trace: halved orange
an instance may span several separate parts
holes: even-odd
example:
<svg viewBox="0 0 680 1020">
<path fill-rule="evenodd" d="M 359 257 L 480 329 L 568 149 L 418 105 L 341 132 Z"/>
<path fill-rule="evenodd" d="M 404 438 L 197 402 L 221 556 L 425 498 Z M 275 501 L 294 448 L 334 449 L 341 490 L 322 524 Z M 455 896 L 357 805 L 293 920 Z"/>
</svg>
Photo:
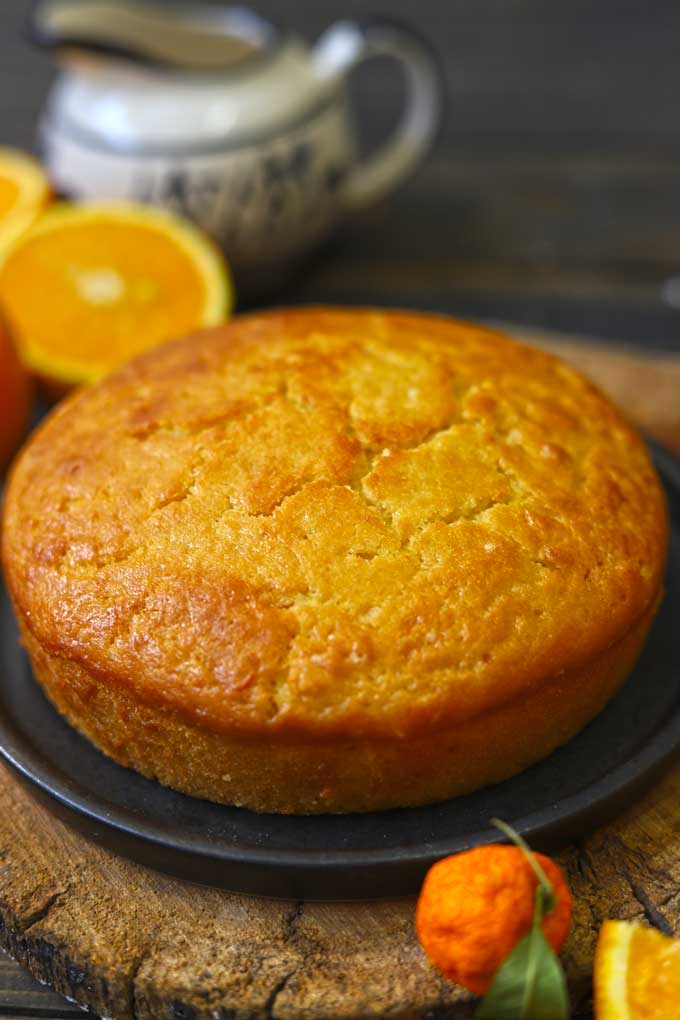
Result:
<svg viewBox="0 0 680 1020">
<path fill-rule="evenodd" d="M 594 980 L 595 1020 L 667 1020 L 680 1015 L 680 939 L 674 939 L 639 924 L 621 921 L 606 921 L 601 928 L 595 957 Z"/>
<path fill-rule="evenodd" d="M 223 320 L 232 308 L 232 289 L 229 272 L 221 253 L 203 233 L 185 220 L 152 207 L 128 204 L 79 204 L 59 203 L 51 207 L 11 248 L 0 268 L 0 306 L 4 310 L 24 362 L 40 377 L 63 386 L 93 381 L 135 355 L 162 342 Z"/>
<path fill-rule="evenodd" d="M 30 156 L 18 150 L 0 146 L 0 260 L 9 246 L 30 226 L 50 200 L 51 194 L 49 182 L 40 164 Z"/>
</svg>

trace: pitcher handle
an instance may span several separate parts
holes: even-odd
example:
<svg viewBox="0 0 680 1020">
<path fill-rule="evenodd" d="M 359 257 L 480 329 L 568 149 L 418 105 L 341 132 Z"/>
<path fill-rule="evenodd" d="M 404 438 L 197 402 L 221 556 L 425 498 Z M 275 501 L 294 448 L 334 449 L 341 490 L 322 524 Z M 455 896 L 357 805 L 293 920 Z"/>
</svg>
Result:
<svg viewBox="0 0 680 1020">
<path fill-rule="evenodd" d="M 430 148 L 439 126 L 443 104 L 443 83 L 438 63 L 430 47 L 412 30 L 396 22 L 380 18 L 367 20 L 338 22 L 325 31 L 316 44 L 313 57 L 321 78 L 342 80 L 361 63 L 377 56 L 390 56 L 399 62 L 406 78 L 407 92 L 405 107 L 396 129 L 387 142 L 368 158 L 359 162 L 346 181 L 343 198 L 350 208 L 363 207 L 381 198 L 392 190 L 417 167 Z"/>
</svg>

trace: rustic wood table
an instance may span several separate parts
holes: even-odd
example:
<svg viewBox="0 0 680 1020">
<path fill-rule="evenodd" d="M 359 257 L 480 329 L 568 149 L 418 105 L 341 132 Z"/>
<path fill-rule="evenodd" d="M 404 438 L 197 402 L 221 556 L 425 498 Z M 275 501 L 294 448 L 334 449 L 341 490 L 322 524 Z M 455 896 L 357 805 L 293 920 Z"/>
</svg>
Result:
<svg viewBox="0 0 680 1020">
<path fill-rule="evenodd" d="M 680 449 L 680 385 L 673 355 L 680 355 L 680 74 L 675 50 L 680 32 L 680 8 L 669 0 L 641 6 L 617 0 L 544 5 L 540 0 L 420 0 L 419 25 L 440 50 L 451 101 L 450 113 L 431 160 L 394 199 L 355 221 L 276 294 L 276 301 L 374 303 L 440 310 L 476 319 L 502 320 L 525 327 L 597 337 L 606 345 L 603 357 L 592 348 L 578 351 L 576 359 L 623 399 L 632 413 L 676 450 Z M 674 928 L 678 910 L 680 817 L 669 813 L 680 777 L 677 769 L 630 820 L 568 857 L 574 881 L 599 893 L 577 922 L 585 932 L 607 907 L 605 892 L 621 916 L 643 915 Z M 0 144 L 32 145 L 37 115 L 51 76 L 49 62 L 20 43 L 20 30 L 28 5 L 22 0 L 4 0 L 0 6 Z M 0 1017 L 49 1018 L 80 1016 L 80 1011 L 0 953 Z M 311 37 L 337 16 L 363 13 L 364 0 L 319 3 L 314 0 L 257 3 L 261 11 L 303 28 Z M 365 107 L 364 132 L 370 138 L 389 115 L 391 80 L 387 71 L 356 86 Z M 21 886 L 24 928 L 31 921 L 39 938 L 46 899 L 37 887 L 32 921 L 30 884 Z M 0 822 L 0 888 L 17 865 L 16 849 L 9 845 L 9 826 Z M 295 1016 L 289 990 L 251 1016 Z M 606 358 L 607 345 L 664 359 L 640 369 L 624 352 Z M 180 1003 L 160 1002 L 157 1014 L 176 1020 L 195 1015 Z M 421 1016 L 449 1016 L 444 993 L 424 1004 Z M 320 911 L 293 921 L 300 932 L 326 923 Z M 392 0 L 393 14 L 413 19 L 415 7 L 407 0 Z M 151 1015 L 149 1002 L 131 998 L 128 1015 Z M 583 977 L 587 970 L 586 948 L 570 964 Z M 83 988 L 76 965 L 61 987 Z M 22 794 L 18 830 L 33 818 Z M 121 995 L 130 994 L 134 975 L 126 974 Z M 226 1008 L 212 1016 L 237 1017 Z M 397 911 L 394 925 L 406 923 Z M 7 785 L 1 810 L 9 803 Z"/>
</svg>

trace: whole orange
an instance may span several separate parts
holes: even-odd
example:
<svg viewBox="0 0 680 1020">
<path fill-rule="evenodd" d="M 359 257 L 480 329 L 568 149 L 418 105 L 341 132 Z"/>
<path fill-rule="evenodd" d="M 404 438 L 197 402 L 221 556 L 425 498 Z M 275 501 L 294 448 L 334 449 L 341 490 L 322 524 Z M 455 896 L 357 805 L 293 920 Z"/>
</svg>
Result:
<svg viewBox="0 0 680 1020">
<path fill-rule="evenodd" d="M 431 962 L 447 977 L 478 995 L 485 993 L 499 967 L 517 943 L 529 931 L 533 919 L 537 878 L 521 850 L 516 846 L 486 845 L 440 860 L 429 870 L 420 893 L 416 911 L 416 927 L 419 940 Z M 572 898 L 561 869 L 549 858 L 541 854 L 534 854 L 553 888 L 557 901 L 554 909 L 543 918 L 542 929 L 552 948 L 558 952 L 569 930 L 572 910 Z"/>
<path fill-rule="evenodd" d="M 28 374 L 20 361 L 6 326 L 0 317 L 0 470 L 4 468 L 20 443 L 27 425 L 31 400 L 31 386 Z"/>
</svg>

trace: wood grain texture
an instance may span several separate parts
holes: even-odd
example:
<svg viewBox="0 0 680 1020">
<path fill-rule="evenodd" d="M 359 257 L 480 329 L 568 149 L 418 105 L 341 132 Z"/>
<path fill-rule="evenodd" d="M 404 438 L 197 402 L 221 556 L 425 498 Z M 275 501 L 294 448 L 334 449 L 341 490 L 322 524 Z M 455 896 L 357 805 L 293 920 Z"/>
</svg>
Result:
<svg viewBox="0 0 680 1020">
<path fill-rule="evenodd" d="M 185 883 L 149 871 L 82 840 L 34 803 L 3 768 L 0 778 L 0 943 L 35 975 L 77 1003 L 116 1020 L 367 1020 L 388 1017 L 403 1020 L 462 1020 L 472 1015 L 473 1003 L 468 994 L 443 980 L 425 961 L 413 933 L 413 899 L 344 904 L 273 901 L 230 894 Z M 574 926 L 563 953 L 576 1013 L 588 1009 L 593 951 L 600 922 L 606 917 L 643 919 L 669 932 L 680 931 L 680 764 L 621 819 L 559 855 L 575 894 Z M 534 334 L 526 339 L 554 348 L 585 370 L 625 404 L 640 423 L 680 451 L 677 396 L 680 391 L 680 359 L 653 360 L 576 343 L 568 338 Z"/>
<path fill-rule="evenodd" d="M 676 186 L 678 153 L 613 149 L 606 152 L 521 150 L 509 146 L 501 150 L 481 148 L 475 153 L 439 147 L 414 179 L 386 203 L 347 223 L 339 236 L 276 295 L 277 303 L 304 302 L 399 305 L 478 319 L 504 319 L 549 330 L 558 329 L 638 344 L 642 348 L 680 352 L 680 309 L 668 281 L 680 276 L 680 190 Z"/>
<path fill-rule="evenodd" d="M 28 971 L 20 967 L 4 952 L 0 951 L 0 1017 L 4 1020 L 9 1016 L 58 1016 L 64 1020 L 74 1020 L 83 1015 L 77 1007 L 71 1006 L 48 986 L 39 984 Z"/>
</svg>

